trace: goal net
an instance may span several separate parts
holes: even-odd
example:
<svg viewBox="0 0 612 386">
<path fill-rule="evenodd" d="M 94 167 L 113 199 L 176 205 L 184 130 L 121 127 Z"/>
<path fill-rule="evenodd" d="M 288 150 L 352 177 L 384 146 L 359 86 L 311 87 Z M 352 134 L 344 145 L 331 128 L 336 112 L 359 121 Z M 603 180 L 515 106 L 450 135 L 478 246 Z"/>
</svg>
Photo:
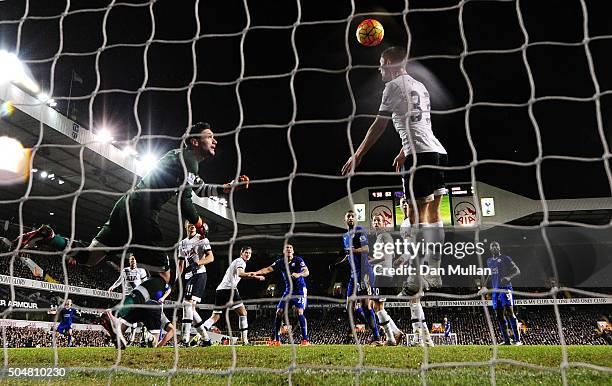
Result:
<svg viewBox="0 0 612 386">
<path fill-rule="evenodd" d="M 33 367 L 35 362 L 16 347 L 51 347 L 35 352 L 42 366 L 67 369 L 68 380 L 78 383 L 89 377 L 106 383 L 189 380 L 223 383 L 319 383 L 334 375 L 339 383 L 414 382 L 518 381 L 521 371 L 529 371 L 537 382 L 567 384 L 610 377 L 609 351 L 582 351 L 570 345 L 605 344 L 610 334 L 609 237 L 612 180 L 608 124 L 611 82 L 607 71 L 612 33 L 605 2 L 578 0 L 545 4 L 515 0 L 465 1 L 449 0 L 229 2 L 146 0 L 45 1 L 0 0 L 0 304 L 4 370 Z M 346 234 L 346 210 L 354 210 L 356 225 L 363 226 L 371 241 L 378 239 L 372 215 L 380 215 L 393 240 L 403 239 L 401 197 L 405 195 L 413 211 L 422 204 L 416 197 L 420 172 L 445 173 L 449 191 L 436 196 L 449 250 L 440 250 L 444 267 L 455 271 L 441 284 L 419 281 L 419 290 L 405 291 L 410 258 L 396 264 L 406 268 L 384 310 L 367 299 L 385 294 L 367 291 L 370 284 L 349 279 L 359 261 L 351 251 L 344 265 L 335 265 L 354 244 L 355 230 Z M 407 115 L 382 118 L 379 112 L 387 79 L 381 82 L 381 52 L 393 45 L 407 50 L 406 72 L 427 91 L 404 96 Z M 402 146 L 392 125 L 425 120 L 448 153 L 448 164 L 411 164 L 412 150 L 401 172 L 391 167 Z M 168 319 L 142 330 L 148 340 L 170 339 L 160 351 L 93 349 L 117 345 L 100 329 L 100 321 L 123 316 L 127 334 L 161 313 Z M 495 293 L 486 280 L 493 239 L 518 263 L 520 284 Z M 505 321 L 490 306 L 503 297 L 500 306 L 521 305 L 507 321 L 524 330 L 526 343 L 558 345 L 559 351 L 526 347 L 525 356 L 500 348 Z M 188 218 L 203 233 L 198 214 L 208 226 L 209 247 L 197 246 L 197 259 L 181 251 L 190 230 L 183 221 Z M 360 46 L 354 31 L 365 19 L 377 19 L 385 30 L 380 46 Z M 389 339 L 389 317 L 419 348 L 377 346 L 374 330 Z M 442 332 L 447 318 L 460 334 L 431 332 L 432 348 L 413 333 L 423 321 Z M 200 326 L 210 333 L 213 348 L 182 347 L 183 334 L 205 338 Z M 284 294 L 283 273 L 292 291 L 304 275 L 294 255 L 305 259 L 307 293 Z M 188 130 L 199 122 L 209 122 L 215 138 Z M 190 312 L 184 300 L 199 298 L 193 290 L 204 294 Z M 414 240 L 428 232 L 413 220 Z M 241 347 L 247 334 L 251 343 L 283 347 Z M 436 252 L 422 250 L 430 268 Z M 87 346 L 89 351 L 67 350 L 66 345 Z M 382 120 L 387 130 L 367 131 Z M 357 291 L 346 306 L 349 288 Z M 482 247 L 466 252 L 466 243 Z M 419 102 L 426 93 L 432 105 Z M 354 161 L 342 174 L 346 159 Z"/>
</svg>

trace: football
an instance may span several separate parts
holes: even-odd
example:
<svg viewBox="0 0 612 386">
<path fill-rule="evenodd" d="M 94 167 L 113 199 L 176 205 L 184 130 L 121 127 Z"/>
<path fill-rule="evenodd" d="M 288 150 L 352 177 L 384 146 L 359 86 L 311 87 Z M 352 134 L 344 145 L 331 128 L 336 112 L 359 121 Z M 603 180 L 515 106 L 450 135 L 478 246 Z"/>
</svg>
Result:
<svg viewBox="0 0 612 386">
<path fill-rule="evenodd" d="M 357 28 L 356 32 L 356 36 L 359 43 L 365 46 L 375 46 L 379 45 L 382 41 L 384 37 L 384 29 L 381 23 L 374 19 L 367 19 L 360 23 Z"/>
</svg>

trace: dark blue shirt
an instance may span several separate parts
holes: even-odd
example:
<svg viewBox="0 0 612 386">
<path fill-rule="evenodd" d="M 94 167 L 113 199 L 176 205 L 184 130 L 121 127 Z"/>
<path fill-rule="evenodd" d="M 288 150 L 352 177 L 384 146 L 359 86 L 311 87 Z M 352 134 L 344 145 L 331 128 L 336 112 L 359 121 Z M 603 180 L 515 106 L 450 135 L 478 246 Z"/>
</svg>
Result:
<svg viewBox="0 0 612 386">
<path fill-rule="evenodd" d="M 288 263 L 289 269 L 289 275 L 287 275 L 287 271 L 285 267 L 285 259 L 281 258 L 277 259 L 272 265 L 273 269 L 281 273 L 285 283 L 285 290 L 283 296 L 289 294 L 290 288 L 290 279 L 292 280 L 293 288 L 293 294 L 298 295 L 303 295 L 306 288 L 305 279 L 302 277 L 295 279 L 290 276 L 293 273 L 301 273 L 304 268 L 306 268 L 306 265 L 303 259 L 299 256 L 293 256 L 293 259 Z"/>
<path fill-rule="evenodd" d="M 513 272 L 513 268 L 512 259 L 508 256 L 503 255 L 501 256 L 488 258 L 487 265 L 491 270 L 492 281 L 492 285 L 493 289 L 505 289 L 512 290 L 512 284 L 509 282 L 503 285 L 501 283 L 502 278 L 510 276 Z"/>
<path fill-rule="evenodd" d="M 350 230 L 343 234 L 343 244 L 345 252 L 349 255 L 349 262 L 351 274 L 351 279 L 356 279 L 361 282 L 362 275 L 368 275 L 373 282 L 374 277 L 372 267 L 368 260 L 368 252 L 356 253 L 354 254 L 350 252 L 351 248 L 355 249 L 368 246 L 368 238 L 366 230 L 360 226 L 356 226 L 354 229 L 354 233 Z"/>
<path fill-rule="evenodd" d="M 61 323 L 70 325 L 73 321 L 73 317 L 75 316 L 77 310 L 75 308 L 71 307 L 69 308 L 63 308 L 60 312 L 60 321 Z"/>
</svg>

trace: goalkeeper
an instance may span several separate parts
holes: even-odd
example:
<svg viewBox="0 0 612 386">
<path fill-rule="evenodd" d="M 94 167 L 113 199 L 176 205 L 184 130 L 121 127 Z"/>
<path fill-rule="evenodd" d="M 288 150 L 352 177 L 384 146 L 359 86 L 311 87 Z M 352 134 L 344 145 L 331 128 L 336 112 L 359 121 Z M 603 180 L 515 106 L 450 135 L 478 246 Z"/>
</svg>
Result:
<svg viewBox="0 0 612 386">
<path fill-rule="evenodd" d="M 128 313 L 130 304 L 145 304 L 149 299 L 158 300 L 164 295 L 166 284 L 172 283 L 176 273 L 170 271 L 170 260 L 162 243 L 163 237 L 158 221 L 161 208 L 175 195 L 179 195 L 181 213 L 185 219 L 194 224 L 198 233 L 205 236 L 205 225 L 192 201 L 192 190 L 201 197 L 217 195 L 217 189 L 227 193 L 233 189 L 248 188 L 249 178 L 241 175 L 237 182 L 233 181 L 222 186 L 204 184 L 198 176 L 200 162 L 215 155 L 217 141 L 208 123 L 197 123 L 191 127 L 182 148 L 168 151 L 160 160 L 155 168 L 142 178 L 134 190 L 121 197 L 116 203 L 107 221 L 88 247 L 78 244 L 79 250 L 69 254 L 69 264 L 96 265 L 108 255 L 123 253 L 124 248 L 140 257 L 141 266 L 151 272 L 151 277 L 133 290 L 124 300 L 124 306 L 117 311 L 117 317 L 123 317 Z M 67 238 L 55 234 L 50 226 L 44 225 L 38 229 L 22 235 L 12 244 L 21 249 L 39 242 L 44 242 L 54 249 L 62 251 L 69 247 Z M 103 316 L 103 325 L 108 328 L 112 314 L 106 312 Z M 114 337 L 113 331 L 108 332 Z"/>
</svg>

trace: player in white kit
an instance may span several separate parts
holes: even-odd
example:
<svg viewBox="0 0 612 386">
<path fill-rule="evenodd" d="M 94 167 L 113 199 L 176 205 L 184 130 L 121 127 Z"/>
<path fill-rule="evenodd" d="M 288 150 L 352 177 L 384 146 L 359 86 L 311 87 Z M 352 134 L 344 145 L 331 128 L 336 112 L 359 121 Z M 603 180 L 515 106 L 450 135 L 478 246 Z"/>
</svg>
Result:
<svg viewBox="0 0 612 386">
<path fill-rule="evenodd" d="M 208 239 L 197 232 L 195 225 L 185 221 L 185 228 L 187 237 L 180 242 L 178 252 L 179 266 L 178 272 L 182 273 L 183 285 L 183 316 L 181 328 L 181 340 L 183 345 L 188 345 L 190 341 L 192 322 L 199 334 L 203 336 L 205 332 L 202 326 L 203 321 L 196 309 L 197 303 L 201 302 L 204 295 L 207 280 L 206 265 L 214 262 L 214 256 Z"/>
<path fill-rule="evenodd" d="M 380 326 L 384 328 L 386 339 L 386 345 L 395 346 L 401 342 L 405 335 L 396 325 L 394 321 L 384 308 L 386 300 L 385 295 L 396 295 L 399 293 L 398 286 L 398 282 L 392 275 L 388 273 L 394 266 L 395 254 L 386 252 L 385 245 L 394 245 L 394 241 L 392 237 L 385 229 L 383 215 L 377 212 L 372 218 L 372 224 L 376 236 L 376 240 L 373 248 L 374 252 L 370 254 L 370 263 L 373 267 L 375 282 L 374 287 L 378 288 L 380 296 L 373 298 L 373 304 Z"/>
<path fill-rule="evenodd" d="M 129 266 L 123 268 L 119 277 L 111 286 L 108 290 L 109 293 L 113 291 L 116 287 L 122 286 L 123 295 L 127 296 L 144 281 L 149 277 L 149 276 L 146 270 L 142 268 L 138 268 L 136 259 L 133 254 L 129 256 Z M 131 326 L 130 343 L 134 343 L 137 333 L 142 331 L 142 329 L 137 323 Z"/>
<path fill-rule="evenodd" d="M 242 344 L 248 344 L 248 330 L 247 311 L 240 296 L 237 286 L 239 282 L 242 278 L 261 280 L 265 280 L 265 276 L 257 275 L 253 272 L 246 272 L 246 263 L 250 260 L 252 253 L 252 248 L 248 246 L 241 248 L 240 257 L 234 260 L 227 269 L 222 280 L 216 289 L 215 300 L 215 308 L 210 318 L 205 321 L 203 326 L 207 332 L 220 318 L 222 312 L 228 308 L 235 311 L 239 317 L 239 330 L 241 330 Z M 211 340 L 205 331 L 204 337 L 205 341 Z"/>
<path fill-rule="evenodd" d="M 342 169 L 342 174 L 345 175 L 357 168 L 362 158 L 379 139 L 391 118 L 401 141 L 401 149 L 393 161 L 396 172 L 402 172 L 404 195 L 413 205 L 408 205 L 410 210 L 403 226 L 409 227 L 408 237 L 429 243 L 444 243 L 444 233 L 443 224 L 440 220 L 439 208 L 442 197 L 445 193 L 443 168 L 423 168 L 423 166 L 444 167 L 447 163 L 447 152 L 432 131 L 430 95 L 425 86 L 407 73 L 406 68 L 407 53 L 402 47 L 390 47 L 380 55 L 380 71 L 382 80 L 386 82 L 378 115 L 370 127 L 364 139 L 353 156 L 348 159 Z M 438 274 L 423 275 L 409 275 L 402 292 L 406 296 L 420 295 L 422 290 L 440 287 L 443 282 Z M 431 268 L 440 268 L 442 254 L 440 247 L 427 252 L 417 264 L 427 264 Z M 415 171 L 412 185 L 404 166 L 419 167 Z M 414 205 L 417 210 L 415 214 Z"/>
<path fill-rule="evenodd" d="M 149 276 L 146 270 L 142 268 L 138 268 L 136 259 L 132 254 L 129 259 L 129 267 L 124 267 L 118 279 L 112 284 L 108 290 L 109 292 L 113 291 L 116 287 L 122 286 L 123 292 L 125 295 L 129 294 L 132 290 L 140 285 Z"/>
</svg>

